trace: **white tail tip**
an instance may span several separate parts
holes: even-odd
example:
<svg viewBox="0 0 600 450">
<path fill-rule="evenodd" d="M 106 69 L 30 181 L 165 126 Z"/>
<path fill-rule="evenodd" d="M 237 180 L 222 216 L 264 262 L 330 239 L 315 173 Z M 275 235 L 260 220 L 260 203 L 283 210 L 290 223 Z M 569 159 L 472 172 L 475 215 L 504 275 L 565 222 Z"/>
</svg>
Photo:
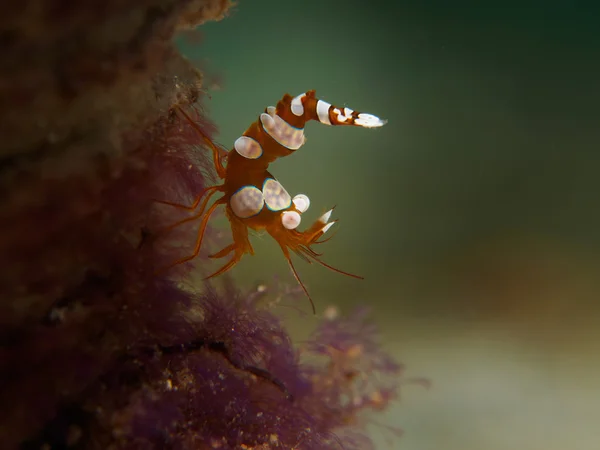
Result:
<svg viewBox="0 0 600 450">
<path fill-rule="evenodd" d="M 373 128 L 380 127 L 384 126 L 387 122 L 387 120 L 381 119 L 378 117 L 370 114 L 364 113 L 360 113 L 354 122 L 357 125 L 367 128 Z"/>
</svg>

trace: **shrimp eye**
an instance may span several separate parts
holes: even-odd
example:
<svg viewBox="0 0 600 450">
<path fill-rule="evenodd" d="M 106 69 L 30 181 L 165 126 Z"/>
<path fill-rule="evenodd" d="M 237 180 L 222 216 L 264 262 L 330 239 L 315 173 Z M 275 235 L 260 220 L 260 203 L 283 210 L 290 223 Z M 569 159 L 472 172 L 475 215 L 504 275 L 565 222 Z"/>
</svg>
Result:
<svg viewBox="0 0 600 450">
<path fill-rule="evenodd" d="M 302 194 L 297 194 L 293 199 L 294 206 L 301 212 L 299 213 L 303 213 L 307 211 L 310 205 L 310 201 L 308 197 L 306 195 Z"/>
<path fill-rule="evenodd" d="M 282 223 L 285 228 L 291 230 L 297 228 L 301 222 L 301 218 L 299 213 L 295 211 L 284 211 L 281 216 Z"/>
</svg>

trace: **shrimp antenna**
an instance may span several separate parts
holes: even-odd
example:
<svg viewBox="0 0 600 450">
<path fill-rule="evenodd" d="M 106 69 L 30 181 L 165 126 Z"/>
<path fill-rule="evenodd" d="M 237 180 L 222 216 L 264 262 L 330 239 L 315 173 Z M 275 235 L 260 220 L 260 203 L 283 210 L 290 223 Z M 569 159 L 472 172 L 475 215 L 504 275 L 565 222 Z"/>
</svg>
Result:
<svg viewBox="0 0 600 450">
<path fill-rule="evenodd" d="M 343 271 L 332 266 L 324 262 L 311 253 L 315 253 L 304 247 L 300 247 L 300 250 L 310 258 L 319 264 L 335 272 L 357 279 L 364 279 L 364 277 L 347 272 Z"/>
<path fill-rule="evenodd" d="M 301 280 L 294 266 L 289 252 L 285 246 L 280 245 L 285 257 L 292 272 L 296 280 L 299 284 L 303 290 L 305 294 L 309 300 L 312 308 L 313 314 L 316 314 L 316 309 L 313 301 L 307 289 L 304 284 Z"/>
</svg>

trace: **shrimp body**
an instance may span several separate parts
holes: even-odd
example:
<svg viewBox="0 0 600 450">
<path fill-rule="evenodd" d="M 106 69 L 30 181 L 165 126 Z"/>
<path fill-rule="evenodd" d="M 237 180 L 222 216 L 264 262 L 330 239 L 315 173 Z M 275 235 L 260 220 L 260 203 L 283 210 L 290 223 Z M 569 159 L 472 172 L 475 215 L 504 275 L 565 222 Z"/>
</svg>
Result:
<svg viewBox="0 0 600 450">
<path fill-rule="evenodd" d="M 310 202 L 304 193 L 292 197 L 281 184 L 268 170 L 269 165 L 278 158 L 291 155 L 305 144 L 304 128 L 307 122 L 314 120 L 326 125 L 374 128 L 383 126 L 386 122 L 373 115 L 354 111 L 348 108 L 339 108 L 316 98 L 314 90 L 293 97 L 287 93 L 274 107 L 267 107 L 257 120 L 234 143 L 233 149 L 227 153 L 226 166 L 221 162 L 219 150 L 182 109 L 177 109 L 190 123 L 212 149 L 217 175 L 223 180 L 223 184 L 207 188 L 199 213 L 192 217 L 202 217 L 194 254 L 173 263 L 169 267 L 193 259 L 199 252 L 204 232 L 211 215 L 219 205 L 224 205 L 232 229 L 233 243 L 209 257 L 220 258 L 233 253 L 229 262 L 207 278 L 219 275 L 232 268 L 246 253 L 255 254 L 247 235 L 249 229 L 264 230 L 277 241 L 295 277 L 314 306 L 309 294 L 297 273 L 290 257 L 290 250 L 309 262 L 314 261 L 330 269 L 355 278 L 361 277 L 336 269 L 322 261 L 319 254 L 312 249 L 312 245 L 324 242 L 321 238 L 336 221 L 330 221 L 332 210 L 326 212 L 304 231 L 297 231 L 303 213 L 308 209 Z M 204 214 L 205 209 L 211 196 L 218 192 L 223 193 Z M 193 206 L 200 203 L 199 197 Z"/>
</svg>

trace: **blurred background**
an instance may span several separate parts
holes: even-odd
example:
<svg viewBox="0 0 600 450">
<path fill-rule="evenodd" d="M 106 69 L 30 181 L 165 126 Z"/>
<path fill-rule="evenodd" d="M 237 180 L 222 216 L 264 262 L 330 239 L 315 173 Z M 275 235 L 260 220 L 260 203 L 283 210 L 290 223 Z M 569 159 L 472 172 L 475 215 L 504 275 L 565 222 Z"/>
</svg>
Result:
<svg viewBox="0 0 600 450">
<path fill-rule="evenodd" d="M 382 328 L 385 346 L 408 366 L 408 374 L 428 376 L 434 383 L 430 391 L 407 385 L 399 402 L 371 427 L 381 449 L 508 450 L 600 449 L 600 309 L 598 297 L 600 290 L 600 55 L 599 6 L 578 6 L 576 2 L 538 2 L 536 7 L 508 2 L 482 2 L 478 8 L 455 2 L 383 2 L 306 0 L 299 2 L 241 1 L 227 20 L 202 26 L 199 34 L 179 40 L 186 55 L 208 74 L 209 113 L 221 130 L 217 140 L 228 148 L 267 105 L 274 105 L 286 91 L 294 95 L 313 88 L 327 102 L 386 117 L 390 122 L 380 130 L 336 128 L 309 123 L 307 144 L 298 153 L 274 163 L 272 171 L 292 195 L 305 192 L 312 201 L 304 220 L 309 223 L 335 203 L 340 232 L 323 248 L 327 263 L 367 277 L 361 282 L 297 260 L 296 266 L 321 312 L 332 303 L 344 310 L 368 303 Z M 294 284 L 281 252 L 268 236 L 253 237 L 257 256 L 245 258 L 232 273 L 246 287 L 269 281 L 276 275 Z M 301 336 L 315 319 L 279 306 Z M 394 440 L 386 425 L 403 427 L 404 438 Z M 302 298 L 293 304 L 309 313 L 309 303 Z"/>
</svg>

